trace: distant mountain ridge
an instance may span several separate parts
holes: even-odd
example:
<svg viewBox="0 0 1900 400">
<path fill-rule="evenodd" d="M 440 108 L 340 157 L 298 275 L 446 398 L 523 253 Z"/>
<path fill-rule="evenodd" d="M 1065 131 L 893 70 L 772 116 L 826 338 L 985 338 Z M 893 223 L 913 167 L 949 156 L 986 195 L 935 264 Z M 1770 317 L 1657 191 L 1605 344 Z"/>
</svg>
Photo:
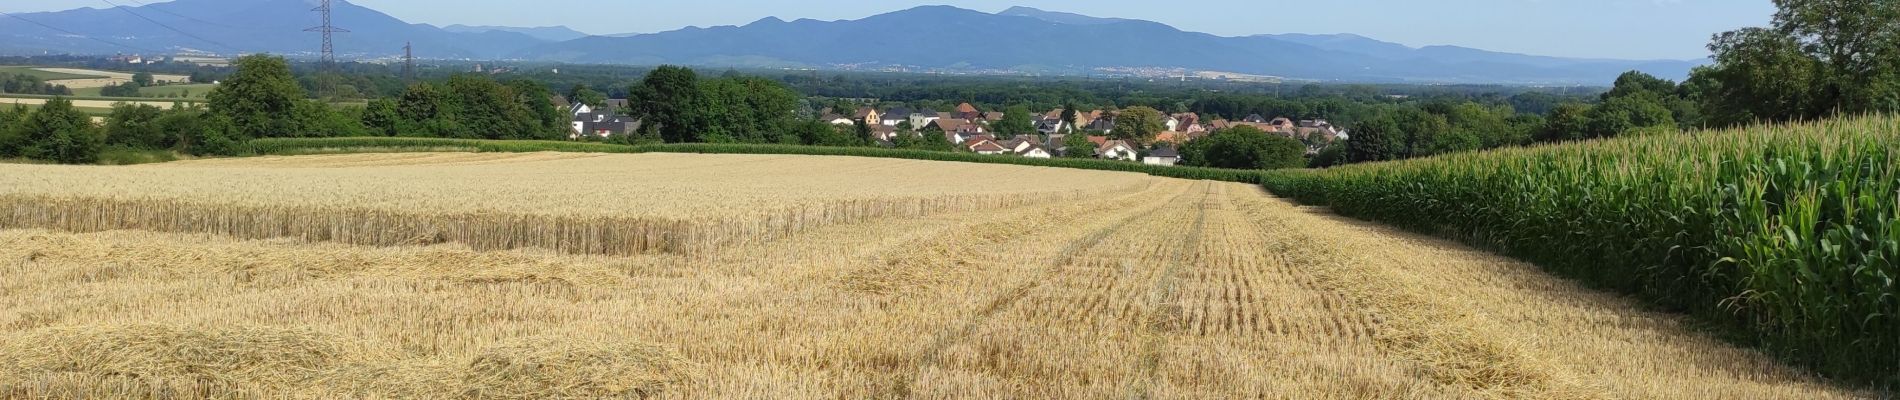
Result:
<svg viewBox="0 0 1900 400">
<path fill-rule="evenodd" d="M 14 18 L 0 18 L 0 52 L 11 54 L 102 54 L 167 53 L 191 50 L 221 53 L 266 52 L 285 54 L 314 54 L 319 37 L 302 29 L 321 24 L 310 0 L 178 0 L 135 7 L 99 9 L 87 8 L 55 12 L 14 14 L 22 18 L 86 36 L 78 37 Z M 418 57 L 490 59 L 499 58 L 524 49 L 550 42 L 524 34 L 497 30 L 478 32 L 453 32 L 424 24 L 412 24 L 345 0 L 332 2 L 334 24 L 351 32 L 334 34 L 339 57 L 358 58 L 400 55 L 405 43 L 413 43 Z M 159 24 L 178 29 L 173 31 Z"/>
<path fill-rule="evenodd" d="M 445 31 L 459 33 L 481 33 L 493 31 L 512 32 L 526 35 L 549 42 L 555 42 L 571 40 L 586 37 L 591 35 L 574 30 L 565 26 L 529 27 L 483 26 L 474 26 L 454 24 L 440 28 Z"/>
<path fill-rule="evenodd" d="M 1179 69 L 1244 73 L 1316 80 L 1447 83 L 1605 84 L 1632 68 L 1679 80 L 1703 60 L 1598 60 L 1522 55 L 1448 46 L 1414 48 L 1355 35 L 1266 35 L 1227 37 L 1184 31 L 1152 21 L 1103 18 L 1017 7 L 993 14 L 946 6 L 925 6 L 853 20 L 833 21 L 764 19 L 742 26 L 690 27 L 672 31 L 622 37 L 592 37 L 540 46 L 515 54 L 516 58 L 570 62 L 649 64 L 667 63 L 716 66 L 821 68 L 838 66 L 1087 73 L 1106 68 L 1129 69 Z"/>
<path fill-rule="evenodd" d="M 993 14 L 947 6 L 924 6 L 854 20 L 826 21 L 769 17 L 741 26 L 691 27 L 658 33 L 592 36 L 561 26 L 528 28 L 516 27 L 412 24 L 345 0 L 334 2 L 335 25 L 352 31 L 335 35 L 340 58 L 375 58 L 399 55 L 405 42 L 413 44 L 419 57 L 652 65 L 666 63 L 713 67 L 768 67 L 1065 74 L 1219 72 L 1327 81 L 1446 83 L 1607 84 L 1624 71 L 1637 70 L 1677 80 L 1708 60 L 1605 60 L 1522 55 L 1451 46 L 1411 47 L 1350 34 L 1281 34 L 1228 37 L 1184 31 L 1161 23 L 1014 7 Z M 15 19 L 0 19 L 0 54 L 92 54 L 185 52 L 314 54 L 317 37 L 301 29 L 319 24 L 310 0 L 178 0 L 123 9 L 80 9 L 57 12 L 16 14 L 23 18 L 76 33 L 72 35 Z M 185 32 L 174 32 L 142 18 L 148 18 Z"/>
</svg>

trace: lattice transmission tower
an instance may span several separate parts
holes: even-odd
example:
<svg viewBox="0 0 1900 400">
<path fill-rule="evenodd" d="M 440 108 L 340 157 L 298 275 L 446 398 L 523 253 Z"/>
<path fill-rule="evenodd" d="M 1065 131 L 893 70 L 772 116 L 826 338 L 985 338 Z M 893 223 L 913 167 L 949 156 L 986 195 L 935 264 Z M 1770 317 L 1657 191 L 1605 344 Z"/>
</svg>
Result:
<svg viewBox="0 0 1900 400">
<path fill-rule="evenodd" d="M 305 29 L 306 32 L 317 32 L 321 34 L 321 58 L 323 65 L 327 67 L 335 62 L 333 40 L 333 33 L 346 33 L 350 30 L 335 27 L 332 23 L 332 0 L 321 0 L 320 5 L 311 10 L 319 13 L 321 17 L 321 26 Z"/>
</svg>

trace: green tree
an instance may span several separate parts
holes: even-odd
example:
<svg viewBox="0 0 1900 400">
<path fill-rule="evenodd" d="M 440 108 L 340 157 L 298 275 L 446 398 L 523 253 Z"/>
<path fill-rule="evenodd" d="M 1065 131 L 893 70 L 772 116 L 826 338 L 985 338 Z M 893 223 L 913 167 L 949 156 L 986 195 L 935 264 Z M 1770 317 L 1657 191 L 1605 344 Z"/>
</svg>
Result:
<svg viewBox="0 0 1900 400">
<path fill-rule="evenodd" d="M 737 76 L 702 81 L 701 108 L 704 112 L 703 135 L 720 135 L 729 137 L 734 141 L 750 143 L 779 143 L 788 141 L 782 128 L 796 119 L 801 96 L 783 84 L 769 79 Z"/>
<path fill-rule="evenodd" d="M 1382 116 L 1358 123 L 1352 130 L 1346 145 L 1346 159 L 1352 163 L 1396 160 L 1402 158 L 1403 144 L 1402 134 L 1397 122 L 1389 116 Z"/>
<path fill-rule="evenodd" d="M 1324 147 L 1308 161 L 1307 168 L 1329 168 L 1347 163 L 1345 143 L 1339 142 Z"/>
<path fill-rule="evenodd" d="M 541 140 L 559 140 L 565 138 L 570 129 L 568 115 L 559 108 L 566 105 L 555 104 L 553 92 L 543 85 L 534 81 L 523 79 L 516 79 L 505 83 L 519 104 L 531 118 L 532 124 L 526 124 L 533 130 L 524 137 Z"/>
<path fill-rule="evenodd" d="M 1063 145 L 1066 149 L 1063 153 L 1063 157 L 1068 158 L 1095 158 L 1097 148 L 1095 144 L 1088 139 L 1088 135 L 1080 133 L 1072 133 L 1064 136 L 1063 141 Z"/>
<path fill-rule="evenodd" d="M 1762 121 L 1781 121 L 1816 118 L 1842 113 L 1892 112 L 1900 109 L 1900 28 L 1900 0 L 1774 0 L 1778 10 L 1770 28 L 1746 28 L 1717 35 L 1710 45 L 1716 63 L 1693 72 L 1691 96 L 1701 101 L 1701 119 L 1712 125 L 1730 125 Z"/>
<path fill-rule="evenodd" d="M 239 58 L 235 63 L 236 71 L 213 90 L 207 98 L 212 113 L 230 119 L 241 137 L 273 137 L 284 136 L 301 129 L 288 124 L 286 116 L 291 115 L 301 100 L 305 98 L 304 92 L 291 73 L 288 63 L 283 58 L 266 55 L 252 55 Z"/>
<path fill-rule="evenodd" d="M 15 138 L 20 141 L 18 156 L 31 159 L 44 160 L 68 164 L 84 164 L 96 162 L 100 151 L 105 143 L 104 135 L 92 125 L 91 118 L 75 109 L 70 101 L 62 98 L 56 98 L 48 101 L 15 127 Z"/>
<path fill-rule="evenodd" d="M 486 75 L 459 74 L 449 78 L 445 84 L 449 100 L 456 104 L 457 113 L 455 117 L 464 129 L 454 137 L 481 139 L 528 139 L 537 137 L 537 117 L 531 114 L 510 89 Z"/>
<path fill-rule="evenodd" d="M 1703 111 L 1711 123 L 1724 126 L 1755 122 L 1760 120 L 1779 121 L 1813 118 L 1824 115 L 1827 106 L 1815 97 L 1814 90 L 1824 67 L 1821 61 L 1801 52 L 1799 41 L 1784 33 L 1758 27 L 1719 34 L 1711 46 L 1715 54 L 1715 64 L 1695 69 L 1691 78 L 1700 92 L 1698 97 L 1704 101 Z"/>
<path fill-rule="evenodd" d="M 1546 119 L 1545 128 L 1537 135 L 1537 140 L 1547 142 L 1557 142 L 1581 140 L 1590 137 L 1590 130 L 1593 123 L 1589 118 L 1593 111 L 1593 106 L 1580 103 L 1571 102 L 1561 104 L 1555 107 Z"/>
<path fill-rule="evenodd" d="M 157 107 L 145 104 L 116 103 L 106 120 L 105 131 L 106 143 L 110 145 L 144 149 L 162 149 L 170 147 L 167 138 L 157 123 L 165 111 Z"/>
<path fill-rule="evenodd" d="M 108 97 L 141 97 L 140 86 L 133 82 L 125 82 L 118 84 L 105 86 L 100 89 L 100 95 Z"/>
<path fill-rule="evenodd" d="M 1156 135 L 1165 129 L 1162 112 L 1150 107 L 1137 106 L 1122 110 L 1115 118 L 1115 127 L 1110 133 L 1113 138 L 1129 141 L 1133 143 L 1144 144 L 1151 142 Z"/>
<path fill-rule="evenodd" d="M 1296 168 L 1304 166 L 1306 146 L 1298 140 L 1275 134 L 1269 134 L 1251 126 L 1242 126 L 1218 131 L 1207 137 L 1189 143 L 1186 147 L 1194 148 L 1182 152 L 1185 157 L 1184 162 L 1193 166 L 1239 169 L 1269 169 Z"/>
<path fill-rule="evenodd" d="M 205 111 L 197 109 L 175 109 L 161 117 L 157 122 L 160 130 L 171 135 L 168 140 L 176 151 L 196 156 L 225 155 L 223 156 L 238 155 L 241 143 L 235 138 L 235 128 L 228 118 L 212 115 Z"/>
<path fill-rule="evenodd" d="M 371 135 L 378 136 L 392 137 L 398 135 L 402 119 L 397 101 L 393 99 L 379 98 L 369 102 L 365 108 L 362 119 L 362 124 Z"/>
<path fill-rule="evenodd" d="M 32 113 L 22 105 L 17 104 L 11 107 L 0 107 L 0 158 L 17 157 L 24 140 L 19 136 L 16 128 L 24 122 L 26 118 Z"/>
<path fill-rule="evenodd" d="M 640 102 L 636 107 L 636 115 L 643 123 L 643 129 L 654 130 L 664 142 L 675 143 L 702 142 L 699 134 L 709 111 L 704 108 L 697 74 L 689 68 L 676 66 L 661 66 L 647 75 L 639 85 L 630 90 Z"/>
<path fill-rule="evenodd" d="M 1588 137 L 1595 138 L 1615 137 L 1642 129 L 1665 127 L 1672 129 L 1676 127 L 1671 111 L 1663 105 L 1657 95 L 1650 93 L 1613 98 L 1591 109 Z"/>
<path fill-rule="evenodd" d="M 400 118 L 397 127 L 397 134 L 403 136 L 444 137 L 454 137 L 464 130 L 456 118 L 459 111 L 451 98 L 434 85 L 426 82 L 412 85 L 404 91 L 396 108 Z"/>
<path fill-rule="evenodd" d="M 873 137 L 874 131 L 864 119 L 857 119 L 853 121 L 853 127 L 854 137 L 859 145 L 869 145 L 876 142 Z"/>
<path fill-rule="evenodd" d="M 597 108 L 606 106 L 608 98 L 605 94 L 586 87 L 577 85 L 571 95 L 571 101 Z"/>
<path fill-rule="evenodd" d="M 132 77 L 132 82 L 141 87 L 149 87 L 155 84 L 154 76 L 150 73 L 146 72 L 137 72 Z"/>
<path fill-rule="evenodd" d="M 1078 114 L 1076 106 L 1073 102 L 1068 102 L 1063 105 L 1063 109 L 1059 117 L 1060 117 L 1062 122 L 1067 125 L 1066 129 L 1070 132 L 1062 132 L 1066 133 L 1074 132 Z"/>
<path fill-rule="evenodd" d="M 290 114 L 287 126 L 297 128 L 289 133 L 289 137 L 347 137 L 369 135 L 361 123 L 360 117 L 350 115 L 322 101 L 306 99 L 296 103 Z"/>
<path fill-rule="evenodd" d="M 1035 125 L 1031 118 L 1029 109 L 1024 106 L 1012 106 L 1005 109 L 1003 118 L 995 124 L 994 129 L 1002 140 L 1024 135 L 1031 135 L 1037 133 Z"/>
</svg>

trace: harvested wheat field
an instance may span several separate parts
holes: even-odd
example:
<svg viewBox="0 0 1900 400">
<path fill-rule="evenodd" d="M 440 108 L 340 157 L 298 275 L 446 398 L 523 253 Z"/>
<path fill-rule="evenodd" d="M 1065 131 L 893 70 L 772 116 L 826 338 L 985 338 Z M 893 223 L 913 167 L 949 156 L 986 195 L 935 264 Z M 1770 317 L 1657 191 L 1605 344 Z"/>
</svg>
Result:
<svg viewBox="0 0 1900 400">
<path fill-rule="evenodd" d="M 790 156 L 389 154 L 200 161 L 127 168 L 1 166 L 10 229 L 0 230 L 0 397 L 89 398 L 1010 398 L 1347 399 L 1380 398 L 1738 399 L 1866 397 L 1695 332 L 1683 320 L 1543 274 L 1531 265 L 1290 205 L 1251 186 L 1084 171 L 894 160 Z M 753 225 L 717 225 L 766 237 L 706 242 L 694 251 L 600 252 L 497 235 L 538 235 L 536 224 L 615 218 L 711 219 L 723 213 L 755 218 Z M 452 234 L 414 243 L 367 241 L 285 225 L 310 222 L 368 231 L 464 222 L 444 215 L 491 216 L 523 226 Z M 833 204 L 892 204 L 872 211 L 847 211 Z M 81 207 L 102 204 L 123 209 L 86 214 Z"/>
</svg>

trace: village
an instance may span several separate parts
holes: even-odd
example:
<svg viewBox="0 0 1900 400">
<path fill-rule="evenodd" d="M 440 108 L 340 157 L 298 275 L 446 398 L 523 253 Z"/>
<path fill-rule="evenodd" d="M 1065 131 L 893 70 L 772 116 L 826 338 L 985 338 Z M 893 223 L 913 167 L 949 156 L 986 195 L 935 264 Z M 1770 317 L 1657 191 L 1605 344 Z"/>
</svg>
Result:
<svg viewBox="0 0 1900 400">
<path fill-rule="evenodd" d="M 1006 117 L 1002 111 L 985 111 L 970 103 L 962 103 L 950 112 L 922 109 L 861 107 L 847 116 L 829 107 L 819 111 L 820 119 L 841 129 L 853 129 L 861 122 L 869 127 L 874 145 L 888 148 L 895 147 L 903 134 L 922 139 L 926 135 L 940 135 L 958 151 L 987 155 L 1002 155 L 1032 158 L 1094 158 L 1142 163 L 1151 165 L 1172 166 L 1180 161 L 1182 146 L 1218 131 L 1247 126 L 1263 133 L 1299 140 L 1307 146 L 1309 156 L 1334 142 L 1347 139 L 1349 133 L 1324 120 L 1293 120 L 1285 117 L 1269 118 L 1256 114 L 1237 120 L 1220 119 L 1206 120 L 1199 114 L 1188 112 L 1162 115 L 1163 129 L 1147 140 L 1116 139 L 1116 121 L 1120 110 L 1076 111 L 1072 120 L 1063 120 L 1067 110 L 1057 109 L 1030 116 L 1036 133 L 1009 137 L 992 128 Z M 605 139 L 639 130 L 640 122 L 624 115 L 628 102 L 623 99 L 610 99 L 600 107 L 574 102 L 569 107 L 573 128 L 569 139 L 580 140 Z M 1085 135 L 1091 148 L 1075 149 L 1068 139 L 1072 135 Z M 558 99 L 559 104 L 568 104 L 566 99 Z"/>
</svg>

